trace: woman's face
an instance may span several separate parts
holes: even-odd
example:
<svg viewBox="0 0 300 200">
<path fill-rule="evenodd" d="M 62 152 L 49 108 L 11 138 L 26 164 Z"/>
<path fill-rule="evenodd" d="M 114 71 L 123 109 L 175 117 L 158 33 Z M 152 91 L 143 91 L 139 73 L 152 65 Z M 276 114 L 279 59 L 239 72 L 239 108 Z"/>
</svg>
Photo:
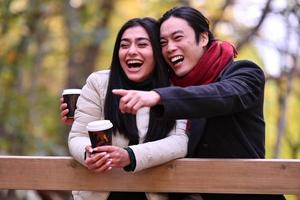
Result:
<svg viewBox="0 0 300 200">
<path fill-rule="evenodd" d="M 153 56 L 153 51 L 149 36 L 143 27 L 139 26 L 135 26 L 127 29 L 123 34 L 121 38 L 119 53 L 120 64 L 128 79 L 134 82 L 142 82 L 150 77 L 154 69 L 155 64 Z"/>
</svg>

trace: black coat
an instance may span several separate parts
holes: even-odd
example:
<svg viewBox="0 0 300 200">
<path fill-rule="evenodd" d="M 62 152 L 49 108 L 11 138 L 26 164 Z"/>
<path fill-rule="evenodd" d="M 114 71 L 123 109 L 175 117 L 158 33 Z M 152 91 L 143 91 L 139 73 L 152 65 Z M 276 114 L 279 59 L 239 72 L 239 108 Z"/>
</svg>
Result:
<svg viewBox="0 0 300 200">
<path fill-rule="evenodd" d="M 160 94 L 161 100 L 161 105 L 154 107 L 153 111 L 160 117 L 180 119 L 190 119 L 191 124 L 189 132 L 189 142 L 188 157 L 195 158 L 265 158 L 265 126 L 263 114 L 264 91 L 265 79 L 263 71 L 255 64 L 249 61 L 237 61 L 229 64 L 214 83 L 206 85 L 184 87 L 173 87 L 154 89 Z M 235 195 L 225 195 L 203 194 L 204 199 L 282 199 L 284 197 L 274 196 L 255 196 L 249 195 L 245 196 Z"/>
</svg>

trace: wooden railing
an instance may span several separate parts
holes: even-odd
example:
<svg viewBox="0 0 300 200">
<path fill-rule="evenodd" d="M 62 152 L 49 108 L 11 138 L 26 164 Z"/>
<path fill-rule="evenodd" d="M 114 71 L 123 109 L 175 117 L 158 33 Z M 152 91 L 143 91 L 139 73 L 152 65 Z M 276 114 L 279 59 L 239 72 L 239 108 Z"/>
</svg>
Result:
<svg viewBox="0 0 300 200">
<path fill-rule="evenodd" d="M 173 161 L 157 167 L 152 168 L 136 173 L 129 173 L 119 169 L 114 169 L 107 173 L 93 173 L 88 170 L 70 157 L 42 157 L 20 156 L 0 156 L 0 189 L 44 190 L 87 190 L 110 191 L 134 191 L 157 192 L 190 192 L 213 193 L 240 193 L 263 194 L 300 194 L 300 160 L 266 159 L 267 160 L 257 159 L 181 159 Z"/>
</svg>

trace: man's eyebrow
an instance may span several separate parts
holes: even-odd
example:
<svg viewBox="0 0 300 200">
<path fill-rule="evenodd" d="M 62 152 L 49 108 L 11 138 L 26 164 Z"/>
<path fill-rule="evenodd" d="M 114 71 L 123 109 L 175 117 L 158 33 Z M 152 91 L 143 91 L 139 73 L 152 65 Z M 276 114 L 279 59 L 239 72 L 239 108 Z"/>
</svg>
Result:
<svg viewBox="0 0 300 200">
<path fill-rule="evenodd" d="M 183 30 L 177 30 L 173 32 L 169 35 L 173 36 L 179 33 L 184 33 Z M 160 38 L 160 39 L 164 39 L 164 36 L 163 36 L 161 37 Z"/>
</svg>

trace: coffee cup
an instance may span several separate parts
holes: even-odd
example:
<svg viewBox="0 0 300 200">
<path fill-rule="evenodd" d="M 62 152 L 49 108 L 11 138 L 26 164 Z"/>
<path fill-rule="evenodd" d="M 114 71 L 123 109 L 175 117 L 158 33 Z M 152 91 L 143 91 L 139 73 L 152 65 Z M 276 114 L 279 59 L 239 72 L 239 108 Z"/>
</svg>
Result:
<svg viewBox="0 0 300 200">
<path fill-rule="evenodd" d="M 93 148 L 97 147 L 98 146 L 108 145 L 112 145 L 112 130 L 113 124 L 109 121 L 111 120 L 97 120 L 99 121 L 95 121 L 88 123 L 87 128 L 89 135 L 92 147 Z"/>
<path fill-rule="evenodd" d="M 70 111 L 67 114 L 67 118 L 74 118 L 74 114 L 76 109 L 76 105 L 79 95 L 80 97 L 81 89 L 64 89 L 62 94 L 64 101 L 64 103 L 67 103 L 67 109 Z"/>
</svg>

